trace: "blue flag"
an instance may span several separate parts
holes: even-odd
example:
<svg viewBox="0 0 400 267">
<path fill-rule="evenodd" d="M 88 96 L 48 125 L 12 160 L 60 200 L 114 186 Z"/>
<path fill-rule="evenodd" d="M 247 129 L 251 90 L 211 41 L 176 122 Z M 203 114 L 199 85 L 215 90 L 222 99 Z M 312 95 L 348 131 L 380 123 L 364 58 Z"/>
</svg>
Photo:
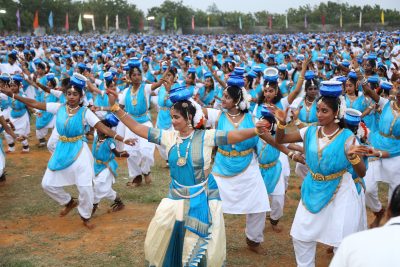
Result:
<svg viewBox="0 0 400 267">
<path fill-rule="evenodd" d="M 52 11 L 51 11 L 48 18 L 48 23 L 50 27 L 50 29 L 53 29 L 54 26 L 53 21 L 53 15 Z"/>
<path fill-rule="evenodd" d="M 165 17 L 162 17 L 161 24 L 161 31 L 165 31 L 166 24 L 165 26 L 166 23 L 165 22 Z"/>
</svg>

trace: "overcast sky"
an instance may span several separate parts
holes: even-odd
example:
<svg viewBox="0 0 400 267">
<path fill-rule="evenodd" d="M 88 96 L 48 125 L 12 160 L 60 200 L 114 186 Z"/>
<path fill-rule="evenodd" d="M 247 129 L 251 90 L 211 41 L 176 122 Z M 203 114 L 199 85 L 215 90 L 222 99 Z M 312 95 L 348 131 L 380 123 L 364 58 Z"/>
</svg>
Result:
<svg viewBox="0 0 400 267">
<path fill-rule="evenodd" d="M 285 13 L 285 10 L 292 8 L 296 8 L 301 5 L 305 5 L 309 3 L 311 5 L 317 5 L 321 2 L 326 2 L 328 1 L 308 0 L 283 0 L 279 1 L 263 0 L 183 0 L 183 3 L 195 9 L 200 9 L 205 11 L 207 7 L 215 3 L 221 11 L 230 11 L 255 12 L 265 10 L 267 10 L 273 13 Z M 352 1 L 346 1 L 352 5 L 358 5 L 360 6 L 366 4 L 372 5 L 379 4 L 382 8 L 389 9 L 395 9 L 400 10 L 400 0 L 382 0 L 378 1 L 370 0 L 350 0 Z M 127 0 L 132 3 L 133 3 L 147 14 L 147 10 L 152 7 L 161 5 L 164 0 Z M 332 0 L 335 2 L 342 3 L 347 2 L 342 0 Z"/>
</svg>

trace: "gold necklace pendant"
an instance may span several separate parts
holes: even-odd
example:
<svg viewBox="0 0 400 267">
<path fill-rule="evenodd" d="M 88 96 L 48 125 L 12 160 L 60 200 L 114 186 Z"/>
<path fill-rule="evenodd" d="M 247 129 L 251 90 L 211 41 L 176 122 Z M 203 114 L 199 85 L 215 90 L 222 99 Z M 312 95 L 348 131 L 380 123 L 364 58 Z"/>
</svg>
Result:
<svg viewBox="0 0 400 267">
<path fill-rule="evenodd" d="M 132 105 L 136 106 L 137 105 L 137 101 L 136 97 L 132 99 Z"/>
<path fill-rule="evenodd" d="M 186 158 L 184 157 L 179 157 L 177 162 L 177 166 L 180 166 L 181 167 L 186 165 Z"/>
</svg>

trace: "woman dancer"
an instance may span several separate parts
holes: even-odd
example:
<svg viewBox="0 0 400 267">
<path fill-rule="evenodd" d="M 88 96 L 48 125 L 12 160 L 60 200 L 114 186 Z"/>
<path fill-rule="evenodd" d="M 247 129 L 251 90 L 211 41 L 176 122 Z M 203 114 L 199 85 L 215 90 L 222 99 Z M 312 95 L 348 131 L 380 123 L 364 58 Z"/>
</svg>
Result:
<svg viewBox="0 0 400 267">
<path fill-rule="evenodd" d="M 47 194 L 61 205 L 66 207 L 60 212 L 60 216 L 65 216 L 74 208 L 78 206 L 79 213 L 84 224 L 87 228 L 92 229 L 95 225 L 90 221 L 93 205 L 93 188 L 92 184 L 94 176 L 93 157 L 87 144 L 84 140 L 84 129 L 86 124 L 111 137 L 128 145 L 133 145 L 135 140 L 129 139 L 125 140 L 110 129 L 102 124 L 96 116 L 88 109 L 80 105 L 86 81 L 84 77 L 78 74 L 74 74 L 71 80 L 72 85 L 66 91 L 67 104 L 53 103 L 46 103 L 40 102 L 21 96 L 9 88 L 3 88 L 2 92 L 16 100 L 30 107 L 56 114 L 56 125 L 57 131 L 60 135 L 54 153 L 50 159 L 42 181 L 42 187 Z M 68 193 L 64 191 L 63 186 L 76 185 L 79 192 L 79 202 Z"/>
<path fill-rule="evenodd" d="M 304 141 L 305 158 L 309 171 L 302 184 L 301 191 L 301 200 L 298 206 L 291 230 L 296 258 L 297 266 L 314 266 L 317 241 L 334 247 L 338 247 L 343 237 L 357 231 L 359 227 L 359 218 L 361 209 L 357 191 L 351 175 L 347 170 L 351 165 L 359 177 L 364 177 L 366 169 L 364 163 L 359 156 L 369 150 L 365 147 L 357 146 L 358 142 L 351 131 L 343 128 L 340 118 L 340 96 L 342 92 L 341 82 L 323 82 L 320 90 L 321 96 L 318 101 L 317 112 L 318 121 L 320 126 L 311 126 L 303 128 L 298 132 L 292 133 L 285 133 L 286 121 L 286 112 L 281 110 L 275 111 L 275 116 L 278 121 L 276 139 L 277 143 L 288 143 Z"/>
<path fill-rule="evenodd" d="M 182 87 L 171 91 L 170 99 L 174 104 L 171 109 L 172 123 L 176 131 L 163 130 L 146 126 L 135 121 L 117 105 L 113 104 L 116 93 L 109 90 L 111 109 L 130 130 L 139 136 L 157 144 L 163 145 L 167 148 L 170 167 L 171 182 L 168 197 L 162 200 L 149 226 L 145 242 L 145 250 L 146 266 L 224 266 L 226 255 L 226 244 L 224 222 L 218 190 L 212 175 L 210 175 L 212 149 L 216 146 L 223 146 L 229 144 L 237 143 L 256 136 L 256 130 L 252 128 L 228 132 L 215 130 L 202 130 L 204 121 L 201 108 L 194 100 L 190 99 L 191 93 L 187 88 Z"/>
</svg>

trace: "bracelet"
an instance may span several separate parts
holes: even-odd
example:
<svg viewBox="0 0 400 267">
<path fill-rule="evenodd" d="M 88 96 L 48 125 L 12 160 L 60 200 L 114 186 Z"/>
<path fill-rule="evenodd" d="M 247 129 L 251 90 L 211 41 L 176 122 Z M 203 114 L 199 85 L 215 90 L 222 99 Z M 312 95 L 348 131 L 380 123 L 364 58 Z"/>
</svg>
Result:
<svg viewBox="0 0 400 267">
<path fill-rule="evenodd" d="M 378 157 L 381 158 L 382 158 L 382 151 L 377 152 L 379 153 Z"/>
<path fill-rule="evenodd" d="M 362 85 L 364 85 L 364 86 L 368 84 L 368 80 L 366 78 L 365 80 L 365 76 L 362 81 Z"/>
<path fill-rule="evenodd" d="M 120 110 L 120 107 L 118 103 L 115 103 L 112 107 L 111 105 L 110 111 L 111 109 L 111 112 L 116 112 Z"/>
<path fill-rule="evenodd" d="M 12 97 L 12 99 L 15 100 L 15 94 L 13 92 Z"/>
<path fill-rule="evenodd" d="M 100 111 L 103 111 L 103 107 L 100 107 Z"/>
<path fill-rule="evenodd" d="M 116 138 L 118 135 L 118 133 L 116 133 L 113 138 L 114 140 L 118 140 Z"/>
<path fill-rule="evenodd" d="M 120 117 L 119 118 L 120 120 L 124 118 L 124 117 L 128 115 L 128 113 L 126 112 Z"/>
<path fill-rule="evenodd" d="M 294 124 L 296 125 L 294 126 L 299 126 L 302 122 L 298 119 L 296 119 Z"/>
<path fill-rule="evenodd" d="M 294 153 L 295 152 L 291 151 L 288 153 L 288 156 L 290 159 L 294 159 L 292 158 L 294 154 Z"/>
<path fill-rule="evenodd" d="M 286 124 L 281 124 L 280 121 L 277 121 L 277 125 L 278 129 L 284 130 L 286 128 Z"/>
<path fill-rule="evenodd" d="M 356 165 L 361 162 L 361 160 L 359 156 L 357 154 L 357 156 L 351 159 L 349 159 L 349 160 L 352 165 Z"/>
</svg>

